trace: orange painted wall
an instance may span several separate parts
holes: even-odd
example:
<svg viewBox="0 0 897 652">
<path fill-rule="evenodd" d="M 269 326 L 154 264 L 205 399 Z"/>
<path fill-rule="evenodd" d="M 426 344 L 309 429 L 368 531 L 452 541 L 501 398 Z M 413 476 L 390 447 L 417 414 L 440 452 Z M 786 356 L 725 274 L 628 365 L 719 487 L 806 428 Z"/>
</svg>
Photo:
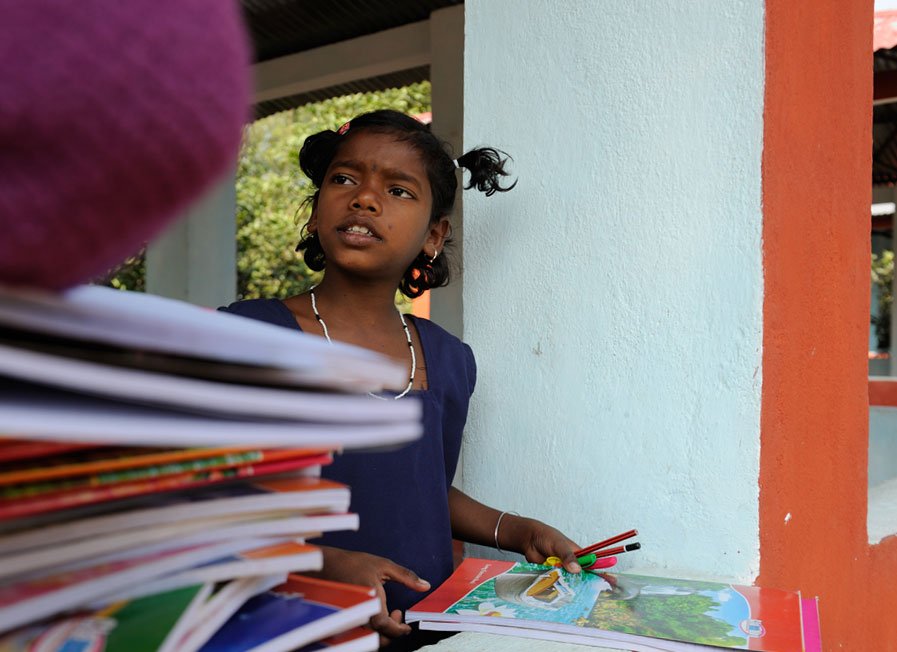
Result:
<svg viewBox="0 0 897 652">
<path fill-rule="evenodd" d="M 897 649 L 897 536 L 869 547 L 866 529 L 868 428 L 867 352 L 869 296 L 872 57 L 872 0 L 766 0 L 766 74 L 763 169 L 764 338 L 761 431 L 760 516 L 761 559 L 759 584 L 799 590 L 820 597 L 824 649 L 878 652 Z"/>
</svg>

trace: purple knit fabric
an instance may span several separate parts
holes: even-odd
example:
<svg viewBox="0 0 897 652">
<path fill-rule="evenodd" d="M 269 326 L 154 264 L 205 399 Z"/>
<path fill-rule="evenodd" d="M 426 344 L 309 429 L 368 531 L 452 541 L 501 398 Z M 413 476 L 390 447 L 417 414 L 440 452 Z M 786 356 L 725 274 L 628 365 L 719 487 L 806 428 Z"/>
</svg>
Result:
<svg viewBox="0 0 897 652">
<path fill-rule="evenodd" d="M 133 253 L 232 166 L 249 109 L 249 48 L 238 6 L 234 0 L 0 0 L 0 283 L 60 289 L 95 278 Z"/>
</svg>

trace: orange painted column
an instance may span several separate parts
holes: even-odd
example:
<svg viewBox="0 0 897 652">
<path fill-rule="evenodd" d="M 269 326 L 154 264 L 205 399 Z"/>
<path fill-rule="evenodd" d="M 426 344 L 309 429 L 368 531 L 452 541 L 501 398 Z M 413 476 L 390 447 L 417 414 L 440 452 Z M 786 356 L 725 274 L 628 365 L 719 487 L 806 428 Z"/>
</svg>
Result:
<svg viewBox="0 0 897 652">
<path fill-rule="evenodd" d="M 429 319 L 430 315 L 430 300 L 431 294 L 429 290 L 422 295 L 416 298 L 411 301 L 411 310 L 412 314 L 418 317 Z"/>
<path fill-rule="evenodd" d="M 871 191 L 872 0 L 766 0 L 766 78 L 762 175 L 763 196 L 764 316 L 760 480 L 760 584 L 800 590 L 807 595 L 819 595 L 824 649 L 878 652 L 897 648 L 897 536 L 869 546 L 866 525 L 868 432 L 867 343 L 868 336 L 870 235 L 869 210 Z"/>
</svg>

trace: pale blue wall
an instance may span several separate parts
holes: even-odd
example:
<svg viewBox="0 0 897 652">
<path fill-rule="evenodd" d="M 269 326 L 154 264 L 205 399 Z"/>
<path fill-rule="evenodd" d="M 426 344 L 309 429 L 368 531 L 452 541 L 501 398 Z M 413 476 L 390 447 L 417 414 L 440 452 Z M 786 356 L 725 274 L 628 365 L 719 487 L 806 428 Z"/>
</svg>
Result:
<svg viewBox="0 0 897 652">
<path fill-rule="evenodd" d="M 897 477 L 897 408 L 874 406 L 870 406 L 869 416 L 870 420 L 869 469 L 868 484 L 870 488 Z"/>
<path fill-rule="evenodd" d="M 478 357 L 479 377 L 464 456 L 464 488 L 498 508 L 517 510 L 557 524 L 583 544 L 637 526 L 644 549 L 621 564 L 752 580 L 759 566 L 758 491 L 762 310 L 760 161 L 762 146 L 763 74 L 763 2 L 634 2 L 623 0 L 550 2 L 539 0 L 466 0 L 465 147 L 489 143 L 511 152 L 519 184 L 513 192 L 488 198 L 474 192 L 465 193 L 464 333 Z"/>
</svg>

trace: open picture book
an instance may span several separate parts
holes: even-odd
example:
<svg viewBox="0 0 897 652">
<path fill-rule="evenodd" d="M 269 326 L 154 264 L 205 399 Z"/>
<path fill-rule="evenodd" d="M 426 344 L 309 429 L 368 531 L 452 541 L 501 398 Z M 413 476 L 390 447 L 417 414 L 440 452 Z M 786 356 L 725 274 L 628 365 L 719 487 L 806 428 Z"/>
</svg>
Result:
<svg viewBox="0 0 897 652">
<path fill-rule="evenodd" d="M 523 637 L 654 652 L 659 651 L 693 651 L 719 648 L 761 650 L 767 652 L 813 652 L 819 648 L 816 600 L 803 600 L 799 593 L 759 587 L 608 572 L 585 572 L 577 574 L 542 565 L 467 558 L 447 581 L 405 614 L 407 622 L 420 622 L 420 629 L 451 631 L 479 631 Z"/>
</svg>

